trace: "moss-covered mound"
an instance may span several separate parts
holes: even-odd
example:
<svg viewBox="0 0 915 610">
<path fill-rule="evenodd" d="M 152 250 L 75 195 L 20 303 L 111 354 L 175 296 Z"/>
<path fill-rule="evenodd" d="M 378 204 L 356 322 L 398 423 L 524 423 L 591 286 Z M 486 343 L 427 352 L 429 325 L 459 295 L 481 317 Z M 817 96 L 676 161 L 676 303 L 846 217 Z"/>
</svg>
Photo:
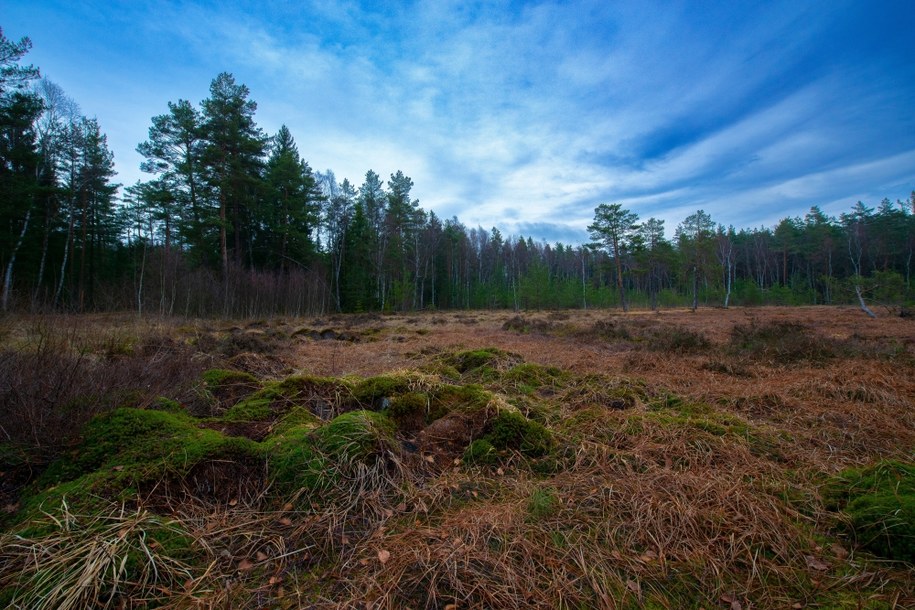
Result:
<svg viewBox="0 0 915 610">
<path fill-rule="evenodd" d="M 264 461 L 261 449 L 255 442 L 239 437 L 228 437 L 214 430 L 198 428 L 195 419 L 185 414 L 162 411 L 121 408 L 95 418 L 85 427 L 81 444 L 69 455 L 52 464 L 33 486 L 33 490 L 24 505 L 26 513 L 45 504 L 58 505 L 64 497 L 125 499 L 137 492 L 140 485 L 187 477 L 202 463 L 214 461 L 237 462 L 256 466 Z"/>
<path fill-rule="evenodd" d="M 340 413 L 348 398 L 352 395 L 353 387 L 349 381 L 341 379 L 297 375 L 288 377 L 280 381 L 266 382 L 261 389 L 251 394 L 227 410 L 220 418 L 226 421 L 255 421 L 276 420 L 295 407 L 303 407 L 321 419 L 329 419 Z"/>
<path fill-rule="evenodd" d="M 240 371 L 223 369 L 212 369 L 205 372 L 202 377 L 202 400 L 205 404 L 204 411 L 212 413 L 219 413 L 232 406 L 261 387 L 254 375 Z"/>
<path fill-rule="evenodd" d="M 824 491 L 827 507 L 842 511 L 847 518 L 847 527 L 859 545 L 877 555 L 890 559 L 915 563 L 915 464 L 909 462 L 883 461 L 865 468 L 846 470 L 829 482 Z"/>
</svg>

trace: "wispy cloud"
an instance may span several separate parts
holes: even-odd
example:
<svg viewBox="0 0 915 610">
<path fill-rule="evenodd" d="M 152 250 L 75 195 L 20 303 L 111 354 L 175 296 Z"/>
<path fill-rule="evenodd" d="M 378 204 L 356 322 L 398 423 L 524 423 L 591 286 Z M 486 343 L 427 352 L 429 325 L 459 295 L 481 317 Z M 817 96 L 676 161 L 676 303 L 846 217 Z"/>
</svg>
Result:
<svg viewBox="0 0 915 610">
<path fill-rule="evenodd" d="M 910 3 L 790 2 L 699 4 L 688 2 L 419 2 L 390 7 L 352 1 L 277 2 L 72 3 L 11 0 L 4 26 L 8 36 L 30 34 L 35 40 L 35 61 L 103 123 L 115 151 L 123 183 L 140 177 L 134 146 L 145 138 L 150 119 L 179 97 L 199 102 L 218 71 L 232 71 L 259 104 L 258 121 L 270 133 L 287 123 L 309 163 L 358 184 L 370 168 L 385 178 L 399 168 L 415 180 L 414 196 L 442 217 L 459 216 L 468 226 L 498 226 L 553 241 L 584 235 L 597 203 L 617 200 L 644 216 L 664 217 L 670 232 L 686 214 L 703 207 L 719 222 L 741 226 L 770 223 L 819 203 L 837 212 L 860 198 L 904 197 L 915 185 L 915 40 L 906 27 L 915 13 Z"/>
</svg>

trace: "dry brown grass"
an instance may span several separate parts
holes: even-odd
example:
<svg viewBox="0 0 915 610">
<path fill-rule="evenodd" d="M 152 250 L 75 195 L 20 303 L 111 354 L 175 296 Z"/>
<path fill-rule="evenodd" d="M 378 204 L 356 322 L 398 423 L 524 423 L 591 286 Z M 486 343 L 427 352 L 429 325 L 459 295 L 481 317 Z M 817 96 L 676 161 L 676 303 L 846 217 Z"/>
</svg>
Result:
<svg viewBox="0 0 915 610">
<path fill-rule="evenodd" d="M 444 354 L 493 346 L 533 363 L 560 368 L 564 376 L 531 386 L 519 379 L 484 380 L 497 395 L 547 425 L 557 440 L 557 450 L 539 462 L 514 455 L 486 468 L 431 461 L 395 446 L 386 447 L 377 461 L 342 463 L 334 484 L 319 497 L 278 498 L 264 482 L 207 499 L 173 486 L 146 503 L 169 515 L 194 542 L 198 560 L 178 585 L 163 601 L 175 607 L 454 608 L 859 608 L 915 608 L 915 571 L 909 566 L 882 562 L 856 550 L 853 541 L 836 535 L 839 516 L 825 509 L 819 490 L 828 476 L 844 468 L 887 458 L 911 460 L 915 441 L 915 322 L 897 317 L 866 318 L 856 309 L 821 307 L 616 313 L 607 311 L 523 312 L 533 331 L 512 330 L 513 312 L 460 312 L 231 323 L 155 321 L 154 331 L 190 347 L 209 364 L 229 364 L 267 379 L 291 372 L 318 376 L 371 375 L 435 369 Z M 760 349 L 740 349 L 734 329 L 790 329 L 804 340 Z M 104 333 L 112 318 L 86 318 L 86 335 Z M 24 328 L 8 324 L 3 343 L 23 346 Z M 417 392 L 436 382 L 433 373 L 414 376 Z M 16 549 L 5 539 L 6 558 Z"/>
</svg>

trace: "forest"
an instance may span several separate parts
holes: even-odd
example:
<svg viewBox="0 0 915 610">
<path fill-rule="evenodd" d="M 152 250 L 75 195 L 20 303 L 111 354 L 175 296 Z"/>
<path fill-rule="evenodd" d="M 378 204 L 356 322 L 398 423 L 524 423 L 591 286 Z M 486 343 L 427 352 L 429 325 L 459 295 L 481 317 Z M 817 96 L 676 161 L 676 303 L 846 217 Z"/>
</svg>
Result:
<svg viewBox="0 0 915 610">
<path fill-rule="evenodd" d="M 19 65 L 31 46 L 29 39 L 7 40 L 0 31 L 0 260 L 3 310 L 84 312 L 122 310 L 188 316 L 249 316 L 436 309 L 512 309 L 626 307 L 839 304 L 856 300 L 856 288 L 871 302 L 897 305 L 912 301 L 911 265 L 915 239 L 915 191 L 908 201 L 857 202 L 835 219 L 816 207 L 771 227 L 726 228 L 701 209 L 683 219 L 669 239 L 662 219 L 639 217 L 617 204 L 601 204 L 589 229 L 593 243 L 554 244 L 461 223 L 458 218 L 440 218 L 412 197 L 413 180 L 400 170 L 386 179 L 369 169 L 360 185 L 337 179 L 332 170 L 317 171 L 302 157 L 294 137 L 285 126 L 269 136 L 255 122 L 257 106 L 245 85 L 223 72 L 210 83 L 210 96 L 196 105 L 183 98 L 163 106 L 163 114 L 151 117 L 148 140 L 137 144 L 148 179 L 128 186 L 117 184 L 112 154 L 101 126 L 33 65 Z"/>
</svg>

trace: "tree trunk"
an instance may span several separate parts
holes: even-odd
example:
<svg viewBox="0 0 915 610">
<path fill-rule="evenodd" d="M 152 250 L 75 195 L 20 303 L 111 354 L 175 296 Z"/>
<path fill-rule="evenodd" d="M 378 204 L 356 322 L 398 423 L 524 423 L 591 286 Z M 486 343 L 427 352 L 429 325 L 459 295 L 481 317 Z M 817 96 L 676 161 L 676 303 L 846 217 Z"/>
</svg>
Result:
<svg viewBox="0 0 915 610">
<path fill-rule="evenodd" d="M 21 231 L 16 244 L 13 249 L 5 272 L 2 295 L 2 311 L 6 312 L 8 309 L 9 298 L 12 287 L 12 280 L 14 267 L 17 254 L 23 242 L 29 224 L 31 213 L 31 209 L 29 209 L 26 214 Z"/>
</svg>

